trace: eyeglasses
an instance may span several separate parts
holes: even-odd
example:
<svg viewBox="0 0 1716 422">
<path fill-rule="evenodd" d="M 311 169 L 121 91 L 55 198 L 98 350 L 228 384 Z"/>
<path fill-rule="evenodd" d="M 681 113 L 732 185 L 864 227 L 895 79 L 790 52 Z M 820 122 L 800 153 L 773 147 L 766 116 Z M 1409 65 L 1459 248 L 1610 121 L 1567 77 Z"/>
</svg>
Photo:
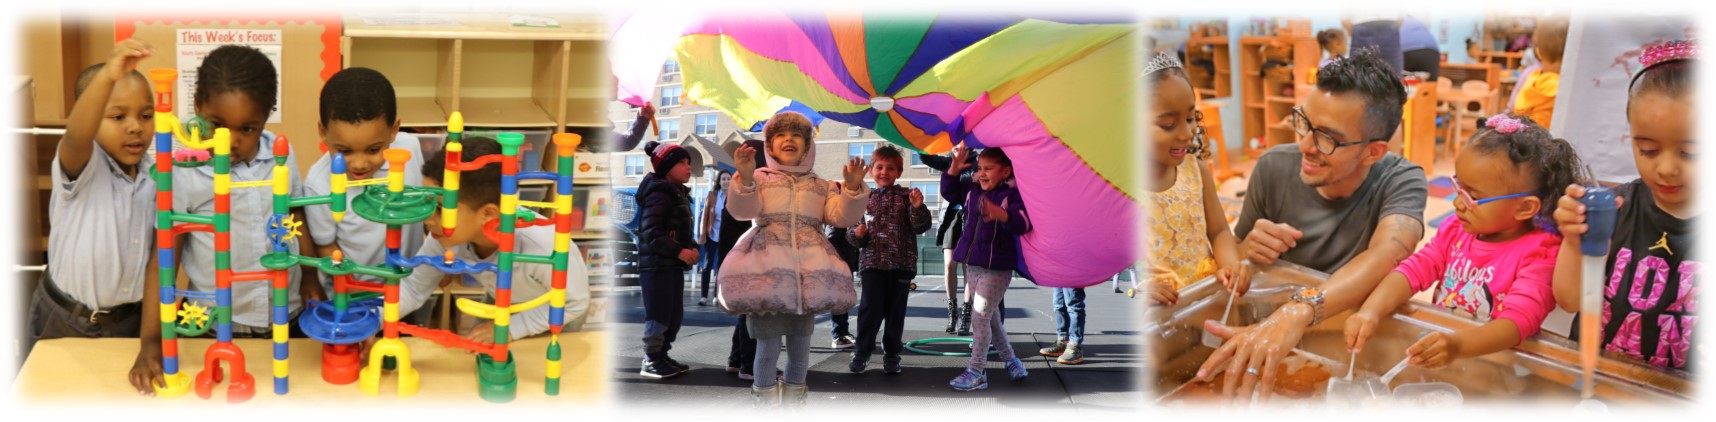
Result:
<svg viewBox="0 0 1716 422">
<path fill-rule="evenodd" d="M 1295 106 L 1292 110 L 1290 123 L 1299 137 L 1312 137 L 1315 148 L 1324 155 L 1332 154 L 1341 147 L 1364 144 L 1377 141 L 1382 141 L 1382 139 L 1347 142 L 1339 142 L 1326 130 L 1313 127 L 1302 106 Z"/>
<path fill-rule="evenodd" d="M 1483 204 L 1505 199 L 1524 197 L 1534 195 L 1530 192 L 1503 195 L 1480 199 L 1475 198 L 1470 192 L 1466 190 L 1460 182 L 1457 176 L 1451 176 L 1451 180 L 1454 188 L 1460 200 L 1464 201 L 1464 205 L 1468 208 L 1474 208 Z"/>
</svg>

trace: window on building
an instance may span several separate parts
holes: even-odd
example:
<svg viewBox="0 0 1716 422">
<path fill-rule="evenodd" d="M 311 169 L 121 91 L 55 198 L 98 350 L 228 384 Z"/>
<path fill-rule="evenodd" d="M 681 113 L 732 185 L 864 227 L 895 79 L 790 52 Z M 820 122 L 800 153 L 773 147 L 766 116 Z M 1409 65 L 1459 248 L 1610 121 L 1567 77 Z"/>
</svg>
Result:
<svg viewBox="0 0 1716 422">
<path fill-rule="evenodd" d="M 848 145 L 848 160 L 855 157 L 861 158 L 868 160 L 875 149 L 876 145 L 873 143 L 852 143 Z"/>
<path fill-rule="evenodd" d="M 666 87 L 662 87 L 660 93 L 661 97 L 660 102 L 662 107 L 676 106 L 680 105 L 680 98 L 683 93 L 683 87 L 679 86 L 670 86 Z"/>
<path fill-rule="evenodd" d="M 910 187 L 920 190 L 923 193 L 925 205 L 933 211 L 939 211 L 942 200 L 939 189 L 941 184 L 936 181 L 928 181 L 924 182 L 911 182 Z"/>
<path fill-rule="evenodd" d="M 676 73 L 681 72 L 680 67 L 678 62 L 674 60 L 667 60 L 663 65 L 661 73 L 665 74 Z"/>
<path fill-rule="evenodd" d="M 709 113 L 711 114 L 701 114 L 696 116 L 695 125 L 695 133 L 701 136 L 712 136 L 716 134 L 716 130 L 718 114 Z"/>
<path fill-rule="evenodd" d="M 680 124 L 680 120 L 657 120 L 658 130 L 658 140 L 663 142 L 678 139 L 679 135 Z"/>
<path fill-rule="evenodd" d="M 631 155 L 625 157 L 625 164 L 624 175 L 629 176 L 639 176 L 645 174 L 647 167 L 647 157 L 640 155 Z"/>
</svg>

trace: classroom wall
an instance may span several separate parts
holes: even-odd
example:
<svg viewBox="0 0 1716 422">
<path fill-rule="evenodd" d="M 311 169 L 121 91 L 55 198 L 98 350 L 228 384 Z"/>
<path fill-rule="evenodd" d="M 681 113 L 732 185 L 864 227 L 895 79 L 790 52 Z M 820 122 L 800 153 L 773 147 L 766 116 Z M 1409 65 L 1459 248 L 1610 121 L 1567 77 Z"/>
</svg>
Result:
<svg viewBox="0 0 1716 422">
<path fill-rule="evenodd" d="M 1575 147 L 1584 163 L 1590 165 L 1602 182 L 1626 183 L 1639 176 L 1631 152 L 1629 125 L 1625 115 L 1626 91 L 1632 72 L 1638 68 L 1637 52 L 1647 43 L 1684 37 L 1694 25 L 1686 16 L 1604 15 L 1574 13 L 1570 18 L 1570 27 L 1551 132 L 1567 140 Z"/>
</svg>

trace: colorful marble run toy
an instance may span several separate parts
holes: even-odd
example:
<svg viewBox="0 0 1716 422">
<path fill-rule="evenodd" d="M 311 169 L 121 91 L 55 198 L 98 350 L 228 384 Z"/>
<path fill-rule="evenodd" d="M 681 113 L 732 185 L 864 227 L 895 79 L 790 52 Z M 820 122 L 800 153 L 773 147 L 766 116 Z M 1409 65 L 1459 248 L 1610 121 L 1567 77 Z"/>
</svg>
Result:
<svg viewBox="0 0 1716 422">
<path fill-rule="evenodd" d="M 403 168 L 411 153 L 397 148 L 383 152 L 390 168 L 387 178 L 347 182 L 344 155 L 332 154 L 330 195 L 290 198 L 287 139 L 279 136 L 273 144 L 275 161 L 271 180 L 231 183 L 230 133 L 224 128 L 211 131 L 196 118 L 182 125 L 172 112 L 173 69 L 158 69 L 149 73 L 158 93 L 156 123 L 156 165 L 151 174 L 158 186 L 157 237 L 159 255 L 164 383 L 154 386 L 161 397 L 181 397 L 194 388 L 200 398 L 209 399 L 215 385 L 223 380 L 222 362 L 230 368 L 227 401 L 240 403 L 254 396 L 254 377 L 246 370 L 244 351 L 232 344 L 232 284 L 267 280 L 271 284 L 272 371 L 275 395 L 288 393 L 288 269 L 302 265 L 335 277 L 330 301 L 308 301 L 298 321 L 306 336 L 322 342 L 322 378 L 331 384 L 357 384 L 364 393 L 377 396 L 384 370 L 395 370 L 398 396 L 415 395 L 420 384 L 407 347 L 398 337 L 403 333 L 476 353 L 480 397 L 491 402 L 508 402 L 516 397 L 517 373 L 509 347 L 511 315 L 547 304 L 550 308 L 545 388 L 548 395 L 559 394 L 562 351 L 558 338 L 564 322 L 567 271 L 570 264 L 574 154 L 580 138 L 573 134 L 556 134 L 557 172 L 519 172 L 520 133 L 503 133 L 497 136 L 503 154 L 462 161 L 463 120 L 457 111 L 450 117 L 443 188 L 405 186 Z M 450 250 L 445 256 L 405 256 L 401 248 L 401 226 L 427 220 L 441 204 L 444 231 L 449 234 L 455 229 L 460 173 L 496 163 L 502 165 L 502 216 L 485 224 L 483 233 L 500 245 L 497 264 L 456 260 Z M 449 331 L 416 326 L 399 321 L 399 283 L 424 264 L 447 274 L 497 273 L 495 305 L 460 298 L 457 305 L 461 312 L 494 322 L 493 344 L 471 341 Z M 318 258 L 295 254 L 288 243 L 302 232 L 290 208 L 327 204 L 337 223 L 350 211 L 370 221 L 387 225 L 385 265 L 371 266 L 344 260 L 341 252 Z M 267 235 L 273 250 L 259 259 L 266 271 L 232 272 L 230 250 L 231 189 L 272 188 L 273 200 Z M 175 288 L 174 237 L 187 232 L 211 232 L 215 238 L 216 290 L 212 292 L 179 291 Z M 213 165 L 215 214 L 202 215 L 172 212 L 173 167 L 197 167 Z M 511 290 L 513 266 L 519 262 L 553 266 L 553 284 L 547 294 L 514 304 Z M 177 337 L 204 335 L 212 329 L 217 339 L 204 354 L 204 367 L 193 382 L 180 367 Z M 557 227 L 553 255 L 531 255 L 514 252 L 514 230 L 547 224 Z M 521 201 L 517 195 L 519 181 L 551 180 L 557 189 L 554 203 Z M 348 202 L 348 187 L 385 184 L 385 189 L 366 189 Z M 365 363 L 359 360 L 361 343 L 378 335 Z M 532 211 L 518 212 L 521 206 L 552 210 L 553 218 L 542 218 Z M 187 300 L 181 308 L 179 297 L 214 302 L 212 309 Z M 352 279 L 351 274 L 364 274 L 384 281 L 371 283 Z"/>
</svg>

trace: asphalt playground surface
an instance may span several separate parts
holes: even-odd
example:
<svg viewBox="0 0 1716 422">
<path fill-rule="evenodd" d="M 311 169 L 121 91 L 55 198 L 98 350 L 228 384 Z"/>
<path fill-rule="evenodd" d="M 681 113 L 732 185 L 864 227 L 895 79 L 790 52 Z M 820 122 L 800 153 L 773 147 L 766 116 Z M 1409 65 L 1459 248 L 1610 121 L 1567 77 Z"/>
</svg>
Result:
<svg viewBox="0 0 1716 422">
<path fill-rule="evenodd" d="M 817 334 L 812 343 L 807 410 L 830 410 L 848 407 L 950 410 L 977 408 L 1066 416 L 1131 412 L 1142 406 L 1143 398 L 1136 380 L 1142 357 L 1137 346 L 1143 299 L 1116 293 L 1108 282 L 1087 288 L 1084 363 L 1066 366 L 1036 352 L 1057 341 L 1051 305 L 1052 289 L 1015 278 L 1006 296 L 1005 323 L 1010 342 L 1031 374 L 1024 381 L 1011 382 L 1000 360 L 992 357 L 987 369 L 989 389 L 963 393 L 949 388 L 947 383 L 959 374 L 967 362 L 967 356 L 934 356 L 905 351 L 902 374 L 884 375 L 881 371 L 881 351 L 877 351 L 864 375 L 847 372 L 851 352 L 831 348 L 832 325 L 827 314 L 817 317 Z M 650 404 L 681 409 L 688 406 L 712 410 L 751 409 L 750 383 L 725 370 L 736 316 L 726 314 L 714 305 L 699 306 L 696 285 L 688 279 L 685 291 L 685 319 L 671 353 L 676 360 L 693 367 L 688 373 L 660 381 L 638 376 L 643 354 L 641 337 L 644 314 L 642 300 L 636 287 L 617 287 L 609 301 L 616 321 L 607 327 L 613 338 L 615 400 L 630 407 Z M 947 320 L 941 276 L 920 276 L 909 300 L 904 341 L 954 336 L 942 331 Z M 919 347 L 935 351 L 966 351 L 968 342 L 928 344 Z M 857 331 L 857 309 L 850 312 L 851 330 Z"/>
</svg>

